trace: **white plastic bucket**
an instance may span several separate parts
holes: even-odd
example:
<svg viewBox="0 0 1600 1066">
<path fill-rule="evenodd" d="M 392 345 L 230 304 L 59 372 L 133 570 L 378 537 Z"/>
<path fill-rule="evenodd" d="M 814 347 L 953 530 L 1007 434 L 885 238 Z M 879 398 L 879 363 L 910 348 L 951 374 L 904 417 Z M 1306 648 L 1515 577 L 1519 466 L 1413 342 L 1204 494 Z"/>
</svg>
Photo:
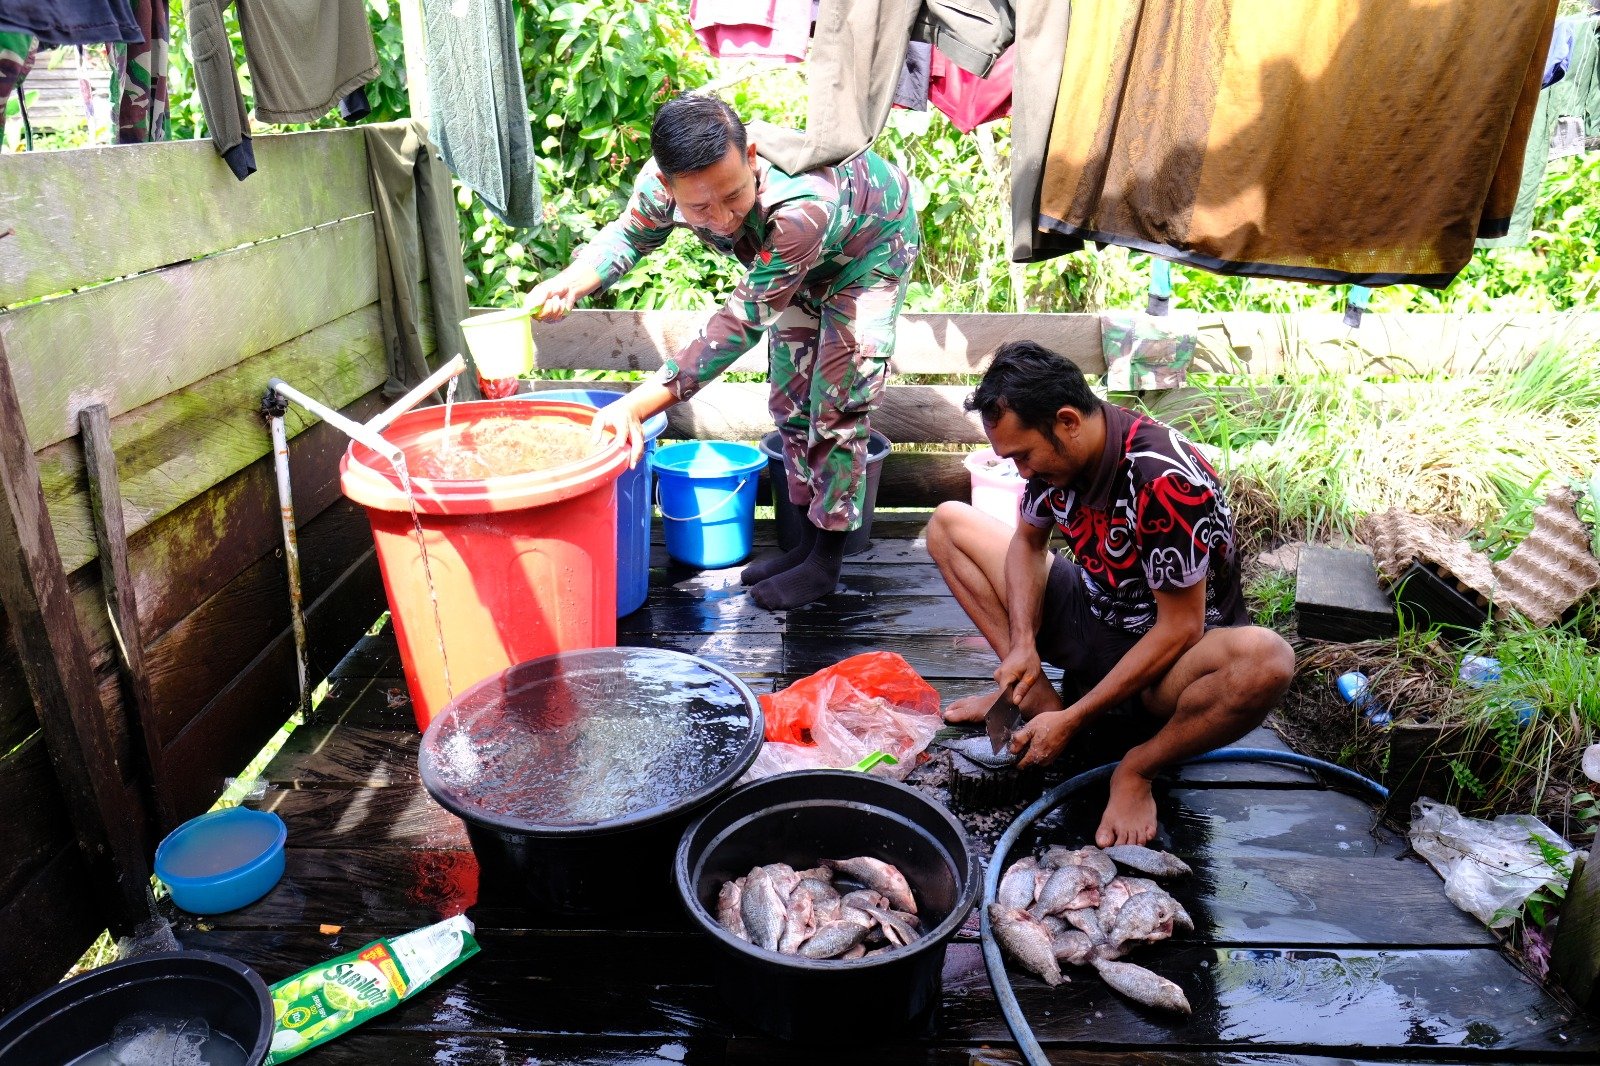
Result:
<svg viewBox="0 0 1600 1066">
<path fill-rule="evenodd" d="M 978 510 L 1013 528 L 1017 525 L 1020 503 L 1026 482 L 1017 472 L 1013 460 L 1001 459 L 988 447 L 968 454 L 963 462 L 971 478 L 971 503 Z"/>
<path fill-rule="evenodd" d="M 460 322 L 478 376 L 485 379 L 504 379 L 520 377 L 531 372 L 534 365 L 535 349 L 530 327 L 531 308 L 517 307 L 468 317 Z"/>
</svg>

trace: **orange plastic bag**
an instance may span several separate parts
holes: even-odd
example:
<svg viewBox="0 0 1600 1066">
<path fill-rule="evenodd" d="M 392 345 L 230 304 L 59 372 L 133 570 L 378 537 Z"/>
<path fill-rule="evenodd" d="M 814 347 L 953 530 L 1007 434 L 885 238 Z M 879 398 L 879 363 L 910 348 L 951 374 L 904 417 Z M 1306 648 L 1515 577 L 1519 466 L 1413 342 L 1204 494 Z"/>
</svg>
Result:
<svg viewBox="0 0 1600 1066">
<path fill-rule="evenodd" d="M 766 724 L 764 746 L 744 781 L 793 770 L 819 768 L 849 768 L 876 750 L 891 754 L 897 762 L 881 764 L 871 772 L 897 778 L 905 776 L 942 724 L 939 696 L 901 656 L 890 652 L 873 652 L 851 657 L 777 692 L 760 697 Z"/>
<path fill-rule="evenodd" d="M 816 743 L 813 734 L 819 713 L 827 709 L 838 709 L 880 698 L 901 712 L 938 716 L 940 711 L 939 694 L 898 654 L 881 651 L 855 655 L 820 671 L 780 691 L 759 696 L 765 720 L 766 741 L 807 745 Z"/>
</svg>

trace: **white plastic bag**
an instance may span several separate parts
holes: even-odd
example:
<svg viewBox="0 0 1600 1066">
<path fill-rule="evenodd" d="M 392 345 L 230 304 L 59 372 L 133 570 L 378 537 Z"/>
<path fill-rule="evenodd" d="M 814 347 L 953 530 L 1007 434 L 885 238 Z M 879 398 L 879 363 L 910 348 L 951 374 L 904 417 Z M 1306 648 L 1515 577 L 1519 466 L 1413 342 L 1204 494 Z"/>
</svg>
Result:
<svg viewBox="0 0 1600 1066">
<path fill-rule="evenodd" d="M 886 752 L 897 761 L 877 763 L 870 773 L 902 779 L 942 725 L 938 692 L 921 679 L 902 657 L 889 652 L 872 652 L 850 657 L 776 693 L 761 697 L 767 728 L 767 740 L 743 782 L 793 770 L 852 767 L 876 751 Z"/>
<path fill-rule="evenodd" d="M 827 768 L 850 768 L 877 750 L 892 754 L 897 762 L 882 762 L 872 768 L 871 773 L 901 780 L 916 765 L 915 755 L 925 749 L 943 722 L 938 716 L 902 712 L 880 696 L 819 713 L 812 730 L 814 745 L 766 742 L 743 781 L 749 781 L 793 770 Z"/>
<path fill-rule="evenodd" d="M 1565 874 L 1549 865 L 1529 837 L 1536 835 L 1563 854 L 1565 867 L 1570 871 L 1574 848 L 1541 821 L 1529 815 L 1501 815 L 1491 822 L 1461 815 L 1455 807 L 1424 798 L 1414 805 L 1409 837 L 1412 846 L 1444 879 L 1447 898 L 1491 927 L 1504 927 L 1516 920 L 1528 898 L 1543 887 L 1564 887 Z"/>
</svg>

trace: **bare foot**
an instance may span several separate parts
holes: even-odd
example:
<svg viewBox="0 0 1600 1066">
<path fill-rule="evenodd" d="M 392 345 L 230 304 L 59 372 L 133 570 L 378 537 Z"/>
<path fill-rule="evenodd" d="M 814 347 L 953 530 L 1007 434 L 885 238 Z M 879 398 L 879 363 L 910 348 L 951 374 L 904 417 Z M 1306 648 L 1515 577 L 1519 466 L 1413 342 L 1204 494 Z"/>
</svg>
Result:
<svg viewBox="0 0 1600 1066">
<path fill-rule="evenodd" d="M 1119 767 L 1111 776 L 1109 801 L 1094 840 L 1101 848 L 1124 844 L 1144 845 L 1155 837 L 1157 829 L 1157 812 L 1150 780 L 1133 771 Z"/>
<path fill-rule="evenodd" d="M 961 724 L 978 723 L 984 721 L 988 708 L 999 698 L 1000 690 L 996 688 L 983 693 L 954 700 L 943 711 L 944 722 L 952 724 Z"/>
<path fill-rule="evenodd" d="M 989 709 L 1000 696 L 1000 689 L 994 688 L 983 693 L 954 700 L 943 711 L 944 722 L 951 724 L 970 724 L 983 722 Z M 1046 680 L 1033 685 L 1019 705 L 1024 719 L 1031 719 L 1038 714 L 1062 709 L 1061 700 L 1053 685 Z"/>
</svg>

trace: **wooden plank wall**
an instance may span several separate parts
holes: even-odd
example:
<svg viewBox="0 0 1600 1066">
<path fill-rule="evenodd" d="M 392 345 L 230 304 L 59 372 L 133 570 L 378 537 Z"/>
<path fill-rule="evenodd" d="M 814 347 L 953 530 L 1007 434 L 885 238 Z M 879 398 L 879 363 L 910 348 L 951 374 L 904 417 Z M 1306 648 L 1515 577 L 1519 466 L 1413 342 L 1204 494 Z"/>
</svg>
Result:
<svg viewBox="0 0 1600 1066">
<path fill-rule="evenodd" d="M 1199 337 L 1198 370 L 1241 375 L 1266 383 L 1281 375 L 1320 373 L 1412 378 L 1482 373 L 1521 365 L 1545 344 L 1592 346 L 1600 335 L 1600 314 L 1500 315 L 1368 315 L 1358 331 L 1333 314 L 1281 315 L 1245 312 L 1188 317 Z M 981 424 L 961 407 L 972 386 L 951 379 L 982 373 L 995 349 L 1009 340 L 1034 340 L 1062 353 L 1091 376 L 1105 373 L 1099 316 L 1088 314 L 907 314 L 902 316 L 891 372 L 936 379 L 934 383 L 891 383 L 872 425 L 898 445 L 919 445 L 915 450 L 898 448 L 885 460 L 877 502 L 884 506 L 931 506 L 948 499 L 967 499 L 970 482 L 959 451 L 927 446 L 984 444 Z M 532 324 L 540 370 L 652 371 L 691 337 L 708 316 L 705 312 L 575 311 L 564 321 Z M 670 412 L 667 437 L 754 440 L 771 431 L 766 384 L 718 380 Z M 1159 416 L 1176 418 L 1196 401 L 1192 390 L 1141 397 Z M 734 363 L 731 372 L 766 372 L 766 353 L 763 345 Z M 570 388 L 572 381 L 548 381 L 535 388 Z"/>
<path fill-rule="evenodd" d="M 350 129 L 256 138 L 259 173 L 239 183 L 203 141 L 7 156 L 0 173 L 0 267 L 0 329 L 22 403 L 24 424 L 0 429 L 29 435 L 81 624 L 94 656 L 103 702 L 126 766 L 139 766 L 140 729 L 124 696 L 97 561 L 77 412 L 93 402 L 107 405 L 123 500 L 159 749 L 153 791 L 161 824 L 148 827 L 147 851 L 170 825 L 204 810 L 295 707 L 297 687 L 270 442 L 257 408 L 273 375 L 360 419 L 378 412 L 386 370 L 379 316 L 371 201 L 362 133 Z M 7 625 L 0 643 L 0 811 L 0 929 L 0 1012 L 59 977 L 106 922 L 96 914 Z M 383 610 L 383 595 L 364 514 L 339 494 L 337 464 L 347 442 L 337 432 L 293 409 L 288 424 L 313 669 L 320 678 Z"/>
</svg>

